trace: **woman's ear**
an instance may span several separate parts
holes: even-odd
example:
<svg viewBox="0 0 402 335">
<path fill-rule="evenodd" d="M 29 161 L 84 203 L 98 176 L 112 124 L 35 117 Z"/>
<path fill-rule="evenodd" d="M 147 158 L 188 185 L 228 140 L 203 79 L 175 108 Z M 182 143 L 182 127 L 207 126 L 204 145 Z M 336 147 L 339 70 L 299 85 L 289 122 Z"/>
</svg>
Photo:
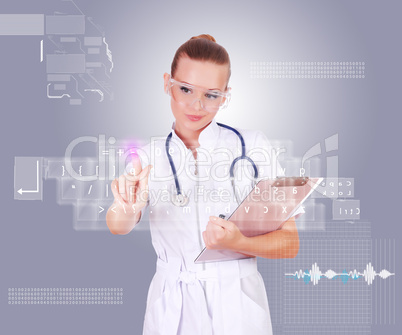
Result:
<svg viewBox="0 0 402 335">
<path fill-rule="evenodd" d="M 164 79 L 164 89 L 165 93 L 168 93 L 168 86 L 170 78 L 170 75 L 168 73 L 164 73 L 163 77 Z"/>
</svg>

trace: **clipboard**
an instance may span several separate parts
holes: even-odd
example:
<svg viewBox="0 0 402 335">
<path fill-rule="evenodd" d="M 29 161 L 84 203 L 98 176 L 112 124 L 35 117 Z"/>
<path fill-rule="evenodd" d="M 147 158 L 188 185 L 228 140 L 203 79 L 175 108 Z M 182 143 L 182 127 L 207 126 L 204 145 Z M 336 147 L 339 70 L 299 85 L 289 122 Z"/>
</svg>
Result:
<svg viewBox="0 0 402 335">
<path fill-rule="evenodd" d="M 268 233 L 280 229 L 283 225 L 296 211 L 317 187 L 322 182 L 323 178 L 297 177 L 278 177 L 274 179 L 265 178 L 259 181 L 233 213 L 227 219 L 236 224 L 242 233 L 247 237 L 251 237 Z M 249 258 L 254 257 L 230 250 L 218 249 L 210 249 L 204 248 L 194 261 L 197 265 L 199 263 Z"/>
</svg>

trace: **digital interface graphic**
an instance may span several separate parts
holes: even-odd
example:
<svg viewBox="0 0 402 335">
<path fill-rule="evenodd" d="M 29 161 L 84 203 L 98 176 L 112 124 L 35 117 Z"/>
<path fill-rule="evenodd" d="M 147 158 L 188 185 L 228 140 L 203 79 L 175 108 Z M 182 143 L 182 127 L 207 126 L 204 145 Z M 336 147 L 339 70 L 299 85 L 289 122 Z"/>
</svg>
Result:
<svg viewBox="0 0 402 335">
<path fill-rule="evenodd" d="M 83 13 L 73 0 L 64 0 L 59 2 L 59 8 L 52 15 L 40 14 L 0 14 L 0 35 L 7 36 L 41 36 L 40 44 L 39 63 L 45 62 L 47 78 L 46 94 L 49 99 L 66 99 L 70 105 L 79 105 L 91 94 L 96 95 L 101 103 L 105 98 L 113 100 L 113 93 L 109 82 L 114 65 L 111 51 L 105 37 L 105 32 L 88 16 Z"/>
<path fill-rule="evenodd" d="M 328 270 L 323 273 L 320 270 L 317 264 L 315 262 L 312 266 L 311 270 L 305 271 L 301 270 L 297 271 L 293 274 L 285 274 L 286 276 L 290 276 L 294 277 L 298 279 L 302 279 L 306 284 L 310 282 L 314 285 L 318 284 L 319 280 L 323 277 L 330 279 L 336 279 L 340 278 L 343 283 L 347 283 L 349 279 L 355 280 L 362 277 L 368 285 L 371 285 L 374 280 L 377 276 L 383 279 L 385 279 L 390 276 L 395 275 L 384 269 L 378 273 L 374 269 L 371 263 L 367 264 L 366 269 L 361 272 L 356 270 L 350 271 L 343 270 L 340 274 L 332 270 Z"/>
<path fill-rule="evenodd" d="M 391 1 L 272 1 L 249 3 L 207 2 L 201 6 L 172 2 L 123 1 L 43 0 L 36 2 L 19 0 L 3 4 L 0 13 L 2 124 L 3 155 L 1 169 L 5 184 L 2 194 L 3 227 L 1 236 L 2 298 L 0 313 L 6 317 L 0 326 L 0 334 L 36 332 L 47 334 L 95 333 L 100 334 L 142 334 L 149 284 L 154 275 L 156 257 L 151 238 L 149 219 L 154 207 L 151 201 L 142 213 L 141 222 L 127 235 L 112 235 L 106 221 L 107 212 L 129 211 L 135 208 L 113 206 L 112 182 L 128 172 L 133 153 L 141 153 L 141 164 L 154 164 L 163 150 L 174 119 L 163 85 L 163 73 L 168 72 L 176 49 L 190 37 L 203 33 L 211 34 L 227 49 L 231 58 L 231 102 L 227 109 L 217 114 L 216 120 L 242 130 L 261 130 L 269 140 L 271 157 L 279 162 L 277 176 L 323 178 L 301 207 L 303 214 L 296 219 L 299 241 L 297 257 L 291 258 L 293 250 L 282 251 L 281 259 L 258 258 L 258 269 L 265 284 L 274 334 L 398 334 L 401 294 L 399 284 L 401 226 L 399 214 L 402 184 L 396 167 L 400 166 L 398 81 L 402 72 L 398 65 L 402 50 L 397 42 L 401 25 L 398 15 L 402 5 Z M 149 155 L 144 148 L 148 144 L 160 151 Z M 243 162 L 235 171 L 236 177 L 240 175 L 247 164 Z M 235 143 L 232 152 L 241 155 L 241 147 Z M 175 210 L 188 213 L 190 207 L 184 206 Z M 200 213 L 212 213 L 209 207 L 199 209 Z M 172 195 L 177 191 L 165 188 L 162 192 Z M 214 154 L 211 150 L 205 155 L 210 162 Z M 159 170 L 150 175 L 157 181 Z"/>
</svg>

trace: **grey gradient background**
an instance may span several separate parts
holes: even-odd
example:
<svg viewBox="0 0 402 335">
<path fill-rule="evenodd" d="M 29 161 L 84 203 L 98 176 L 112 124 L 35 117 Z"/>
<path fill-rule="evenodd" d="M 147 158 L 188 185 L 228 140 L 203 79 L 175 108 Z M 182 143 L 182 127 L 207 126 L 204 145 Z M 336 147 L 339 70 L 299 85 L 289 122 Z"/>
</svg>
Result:
<svg viewBox="0 0 402 335">
<path fill-rule="evenodd" d="M 71 206 L 59 206 L 56 201 L 56 182 L 44 181 L 44 201 L 14 201 L 13 196 L 13 165 L 15 156 L 61 157 L 70 141 L 80 136 L 96 136 L 103 134 L 121 139 L 146 139 L 152 136 L 166 136 L 173 119 L 169 105 L 169 99 L 163 92 L 162 74 L 170 71 L 170 64 L 176 48 L 191 36 L 206 33 L 212 34 L 230 53 L 232 64 L 232 99 L 230 107 L 217 117 L 218 121 L 238 127 L 264 130 L 268 138 L 290 140 L 294 143 L 294 156 L 300 156 L 310 147 L 335 133 L 339 134 L 339 176 L 355 178 L 355 197 L 361 201 L 361 218 L 372 223 L 372 238 L 396 238 L 396 255 L 400 253 L 399 243 L 402 239 L 399 212 L 402 186 L 400 174 L 401 70 L 401 5 L 400 1 L 207 1 L 76 1 L 80 9 L 103 27 L 115 62 L 112 80 L 116 100 L 99 104 L 95 100 L 78 107 L 46 99 L 46 77 L 45 64 L 39 62 L 39 37 L 0 36 L 1 160 L 2 191 L 1 196 L 0 269 L 0 334 L 137 334 L 141 332 L 147 290 L 155 268 L 155 256 L 148 231 L 135 231 L 125 236 L 116 236 L 106 232 L 78 232 L 72 229 L 73 210 Z M 7 306 L 7 291 L 8 287 L 124 287 L 124 305 L 118 306 Z M 250 79 L 249 61 L 364 61 L 366 79 Z M 38 13 L 51 14 L 59 8 L 59 0 L 15 0 L 1 2 L 0 13 Z M 372 334 L 398 334 L 398 317 L 396 325 L 372 326 Z M 396 271 L 396 315 L 400 315 L 400 260 L 397 255 Z"/>
</svg>

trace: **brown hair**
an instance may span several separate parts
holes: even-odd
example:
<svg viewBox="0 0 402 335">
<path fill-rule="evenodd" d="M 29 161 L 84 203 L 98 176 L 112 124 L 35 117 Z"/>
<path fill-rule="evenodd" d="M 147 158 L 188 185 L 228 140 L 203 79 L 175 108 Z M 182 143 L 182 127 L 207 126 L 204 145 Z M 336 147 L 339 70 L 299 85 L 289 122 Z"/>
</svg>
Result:
<svg viewBox="0 0 402 335">
<path fill-rule="evenodd" d="M 227 50 L 216 42 L 215 38 L 210 35 L 206 34 L 201 34 L 193 37 L 180 46 L 177 50 L 173 59 L 171 66 L 171 74 L 173 78 L 177 68 L 179 59 L 184 56 L 188 56 L 189 58 L 194 60 L 209 61 L 219 65 L 228 64 L 229 68 L 228 81 L 231 75 L 230 60 Z"/>
</svg>

